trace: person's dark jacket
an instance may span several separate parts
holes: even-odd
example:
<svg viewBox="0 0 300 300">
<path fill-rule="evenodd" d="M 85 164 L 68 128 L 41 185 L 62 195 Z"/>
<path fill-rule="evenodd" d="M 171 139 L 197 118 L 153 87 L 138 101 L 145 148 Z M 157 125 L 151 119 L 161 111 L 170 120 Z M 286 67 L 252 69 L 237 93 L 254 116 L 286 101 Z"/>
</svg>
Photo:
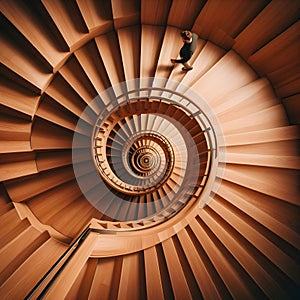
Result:
<svg viewBox="0 0 300 300">
<path fill-rule="evenodd" d="M 190 43 L 186 43 L 186 41 L 180 51 L 180 55 L 181 59 L 177 59 L 176 62 L 177 63 L 184 63 L 188 61 L 189 61 L 196 49 L 197 45 L 198 35 L 194 33 L 192 33 L 192 42 Z"/>
</svg>

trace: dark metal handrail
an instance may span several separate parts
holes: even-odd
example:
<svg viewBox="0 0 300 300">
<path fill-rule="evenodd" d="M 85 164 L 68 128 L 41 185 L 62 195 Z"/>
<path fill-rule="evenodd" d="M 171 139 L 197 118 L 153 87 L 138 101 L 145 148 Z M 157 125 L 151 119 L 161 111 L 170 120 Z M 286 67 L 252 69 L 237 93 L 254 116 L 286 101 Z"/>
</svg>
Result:
<svg viewBox="0 0 300 300">
<path fill-rule="evenodd" d="M 79 246 L 84 240 L 91 230 L 90 225 L 90 223 L 84 230 L 73 242 L 68 248 L 52 266 L 47 272 L 39 281 L 27 295 L 24 299 L 27 300 L 31 299 L 37 292 L 42 285 L 49 277 L 54 271 L 59 264 L 68 256 L 68 257 L 62 265 L 54 275 L 45 287 L 37 298 L 38 299 L 43 299 L 43 298 L 46 294 L 55 280 L 64 268 L 71 258 L 76 252 L 77 251 Z M 68 255 L 72 250 L 75 246 L 77 246 L 76 247 L 73 251 L 69 257 Z"/>
</svg>

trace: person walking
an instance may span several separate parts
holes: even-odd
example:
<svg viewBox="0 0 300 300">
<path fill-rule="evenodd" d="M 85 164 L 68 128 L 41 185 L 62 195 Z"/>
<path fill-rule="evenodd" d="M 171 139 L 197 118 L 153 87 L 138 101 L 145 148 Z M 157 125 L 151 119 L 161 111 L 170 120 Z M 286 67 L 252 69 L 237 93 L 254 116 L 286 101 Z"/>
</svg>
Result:
<svg viewBox="0 0 300 300">
<path fill-rule="evenodd" d="M 188 71 L 193 69 L 194 68 L 190 65 L 189 61 L 191 58 L 196 49 L 197 45 L 198 35 L 187 30 L 183 30 L 185 31 L 180 32 L 180 34 L 184 43 L 184 44 L 180 50 L 180 59 L 173 59 L 172 57 L 171 61 L 173 64 L 178 63 L 182 63 L 184 67 L 181 69 L 184 71 Z"/>
</svg>

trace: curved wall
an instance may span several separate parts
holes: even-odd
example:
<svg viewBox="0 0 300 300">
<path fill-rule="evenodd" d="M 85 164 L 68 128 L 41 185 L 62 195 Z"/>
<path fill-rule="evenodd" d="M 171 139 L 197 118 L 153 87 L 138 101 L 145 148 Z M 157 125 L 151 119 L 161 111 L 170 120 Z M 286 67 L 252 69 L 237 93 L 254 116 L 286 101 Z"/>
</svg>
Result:
<svg viewBox="0 0 300 300">
<path fill-rule="evenodd" d="M 299 154 L 298 150 L 299 128 L 299 45 L 299 3 L 293 1 L 257 1 L 125 1 L 106 1 L 39 1 L 33 2 L 4 1 L 0 2 L 1 18 L 1 84 L 0 88 L 1 114 L 0 126 L 1 160 L 1 249 L 0 293 L 5 298 L 24 297 L 75 237 L 93 217 L 94 226 L 103 230 L 133 229 L 133 225 L 121 224 L 116 216 L 124 214 L 125 207 L 115 207 L 111 197 L 103 195 L 107 211 L 99 211 L 87 201 L 74 176 L 72 162 L 72 142 L 77 122 L 85 108 L 99 94 L 111 86 L 137 78 L 165 78 L 164 87 L 184 93 L 184 86 L 190 88 L 207 103 L 220 123 L 225 142 L 219 149 L 223 155 L 218 165 L 216 185 L 205 208 L 194 206 L 161 225 L 142 231 L 110 233 L 103 236 L 92 235 L 83 248 L 81 258 L 75 259 L 64 272 L 48 297 L 93 298 L 101 293 L 108 298 L 122 297 L 139 298 L 247 298 L 268 297 L 293 298 L 299 290 L 299 270 L 297 260 L 299 248 Z M 182 43 L 178 37 L 181 28 L 187 28 L 199 34 L 198 48 L 192 59 L 194 70 L 188 73 L 182 72 L 180 66 L 173 67 L 169 62 L 171 57 L 175 58 Z M 79 153 L 81 176 L 89 177 L 91 169 L 84 156 Z M 37 262 L 42 266 L 37 274 L 30 271 Z M 97 113 L 104 108 L 100 106 L 91 108 Z M 91 121 L 87 115 L 83 121 L 90 125 Z M 24 283 L 15 289 L 15 282 Z M 154 79 L 148 86 L 158 84 Z M 96 191 L 92 185 L 89 192 Z M 127 90 L 136 87 L 128 85 Z"/>
</svg>

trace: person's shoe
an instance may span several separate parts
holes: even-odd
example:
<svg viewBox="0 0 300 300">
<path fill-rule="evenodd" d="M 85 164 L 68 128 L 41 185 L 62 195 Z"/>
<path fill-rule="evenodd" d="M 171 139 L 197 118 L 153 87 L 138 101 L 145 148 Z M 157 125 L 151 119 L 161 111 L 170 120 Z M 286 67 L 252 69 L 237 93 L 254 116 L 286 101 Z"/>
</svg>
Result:
<svg viewBox="0 0 300 300">
<path fill-rule="evenodd" d="M 193 69 L 193 67 L 187 68 L 183 67 L 182 70 L 183 71 L 189 71 Z"/>
</svg>

